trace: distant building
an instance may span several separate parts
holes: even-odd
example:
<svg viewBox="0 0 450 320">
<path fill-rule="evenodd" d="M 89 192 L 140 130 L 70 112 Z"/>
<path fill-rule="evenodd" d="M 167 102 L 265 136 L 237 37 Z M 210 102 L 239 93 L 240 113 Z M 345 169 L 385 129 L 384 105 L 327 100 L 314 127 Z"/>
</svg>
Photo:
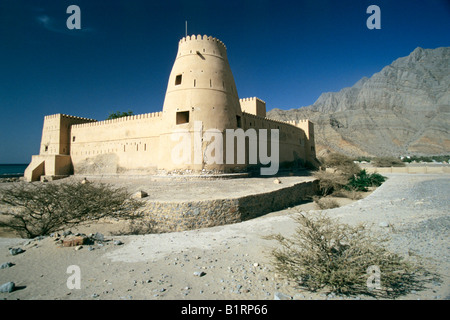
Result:
<svg viewBox="0 0 450 320">
<path fill-rule="evenodd" d="M 239 99 L 233 76 L 228 62 L 226 48 L 222 42 L 216 38 L 198 35 L 180 39 L 178 51 L 169 79 L 162 112 L 150 113 L 102 121 L 60 114 L 45 116 L 39 155 L 32 156 L 32 160 L 25 172 L 25 180 L 30 181 L 37 181 L 43 176 L 54 178 L 73 174 L 92 175 L 137 175 L 156 174 L 161 171 L 191 170 L 196 173 L 205 170 L 220 173 L 242 172 L 253 166 L 261 166 L 261 163 L 254 164 L 249 157 L 249 141 L 245 145 L 245 163 L 227 163 L 225 149 L 223 153 L 223 160 L 212 164 L 206 159 L 195 159 L 197 154 L 204 155 L 210 142 L 203 139 L 202 133 L 211 130 L 221 134 L 225 145 L 226 129 L 255 130 L 259 136 L 260 129 L 267 129 L 269 150 L 270 154 L 271 129 L 279 130 L 279 164 L 312 165 L 316 162 L 313 124 L 307 120 L 296 122 L 282 122 L 266 118 L 266 103 L 258 98 Z M 181 131 L 190 134 L 194 140 L 200 136 L 200 143 L 194 143 L 190 145 L 193 161 L 189 163 L 177 163 L 173 161 L 173 151 L 180 142 L 173 139 L 173 133 Z M 236 160 L 239 151 L 234 149 Z"/>
</svg>

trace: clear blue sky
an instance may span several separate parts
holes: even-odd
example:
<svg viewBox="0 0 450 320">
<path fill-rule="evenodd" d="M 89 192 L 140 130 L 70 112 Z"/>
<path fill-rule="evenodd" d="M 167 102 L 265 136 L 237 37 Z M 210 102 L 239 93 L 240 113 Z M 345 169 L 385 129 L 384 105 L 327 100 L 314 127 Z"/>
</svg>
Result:
<svg viewBox="0 0 450 320">
<path fill-rule="evenodd" d="M 271 1 L 267 0 L 219 1 L 83 0 L 0 0 L 0 163 L 29 163 L 32 154 L 38 154 L 44 115 L 61 113 L 104 120 L 110 112 L 131 110 L 136 114 L 161 111 L 169 75 L 177 50 L 178 42 L 185 34 L 185 21 L 188 20 L 188 34 L 204 34 L 220 38 L 227 46 L 229 60 L 240 98 L 256 96 L 266 101 L 268 110 L 275 108 L 290 109 L 313 104 L 322 92 L 336 91 L 352 85 L 364 76 L 369 77 L 399 57 L 406 56 L 417 47 L 432 48 L 450 45 L 450 2 L 446 0 L 351 0 Z M 381 30 L 370 30 L 366 27 L 367 7 L 373 3 L 381 8 Z M 74 4 L 81 8 L 81 30 L 70 30 L 66 28 L 67 7 Z"/>
</svg>

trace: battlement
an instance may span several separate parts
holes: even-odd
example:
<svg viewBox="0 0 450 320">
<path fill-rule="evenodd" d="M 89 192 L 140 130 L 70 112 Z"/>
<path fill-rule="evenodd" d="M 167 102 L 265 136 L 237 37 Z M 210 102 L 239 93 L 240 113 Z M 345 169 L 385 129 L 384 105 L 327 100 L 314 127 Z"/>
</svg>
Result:
<svg viewBox="0 0 450 320">
<path fill-rule="evenodd" d="M 152 113 L 149 113 L 122 117 L 114 119 L 99 121 L 87 123 L 73 125 L 72 128 L 80 128 L 98 126 L 106 125 L 114 123 L 137 120 L 141 119 L 160 118 L 162 117 L 162 112 L 156 112 Z"/>
<path fill-rule="evenodd" d="M 265 104 L 266 102 L 261 99 L 260 99 L 256 97 L 251 97 L 247 98 L 243 98 L 238 100 L 241 102 L 246 102 L 257 101 L 261 102 Z"/>
<path fill-rule="evenodd" d="M 194 35 L 190 36 L 184 37 L 179 41 L 179 47 L 177 57 L 182 56 L 195 54 L 206 55 L 211 55 L 223 58 L 227 58 L 227 52 L 225 44 L 220 40 L 216 38 L 209 36 Z"/>
<path fill-rule="evenodd" d="M 221 46 L 226 50 L 226 47 L 224 43 L 220 40 L 214 37 L 205 35 L 201 36 L 202 35 L 190 35 L 192 36 L 183 37 L 179 42 L 180 45 L 189 41 L 195 40 L 198 41 L 208 41 L 212 43 L 215 43 Z"/>
<path fill-rule="evenodd" d="M 72 119 L 77 120 L 90 121 L 95 122 L 98 120 L 87 118 L 74 116 L 63 114 L 55 114 L 51 115 L 48 115 L 43 118 L 46 120 L 47 120 L 59 118 Z"/>
<path fill-rule="evenodd" d="M 298 128 L 302 128 L 305 127 L 300 125 L 304 124 L 312 124 L 309 119 L 295 120 L 291 120 L 285 121 L 272 119 L 270 118 L 264 117 L 250 113 L 243 111 L 242 113 L 244 117 L 251 118 L 258 120 L 262 120 L 274 123 L 293 126 Z"/>
</svg>

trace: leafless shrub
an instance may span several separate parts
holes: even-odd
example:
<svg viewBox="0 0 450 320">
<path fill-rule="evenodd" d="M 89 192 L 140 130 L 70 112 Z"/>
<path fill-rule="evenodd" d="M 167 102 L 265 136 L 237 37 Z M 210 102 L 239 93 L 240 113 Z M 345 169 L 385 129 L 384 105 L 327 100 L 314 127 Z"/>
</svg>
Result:
<svg viewBox="0 0 450 320">
<path fill-rule="evenodd" d="M 58 184 L 54 183 L 17 183 L 8 188 L 0 189 L 0 204 L 3 204 L 1 213 L 2 219 L 0 226 L 17 232 L 22 237 L 31 238 L 42 235 L 46 235 L 64 228 L 74 226 L 87 221 L 97 221 L 105 217 L 125 219 L 132 219 L 140 216 L 136 211 L 143 203 L 138 200 L 130 198 L 130 194 L 123 188 L 115 189 L 109 185 L 92 183 L 84 184 L 80 182 L 67 182 Z"/>
<path fill-rule="evenodd" d="M 345 189 L 341 189 L 334 192 L 333 191 L 333 196 L 340 197 L 342 197 L 354 200 L 359 200 L 363 198 L 362 192 L 355 189 L 349 188 L 349 190 Z"/>
<path fill-rule="evenodd" d="M 340 206 L 338 202 L 334 199 L 330 199 L 325 197 L 321 198 L 317 197 L 314 200 L 314 201 L 321 210 L 331 209 L 336 208 Z"/>
<path fill-rule="evenodd" d="M 320 192 L 324 196 L 325 196 L 342 189 L 348 182 L 348 177 L 342 174 L 334 172 L 323 171 L 319 171 L 314 173 L 314 177 L 318 179 Z"/>
<path fill-rule="evenodd" d="M 338 192 L 348 184 L 350 178 L 359 173 L 360 169 L 359 165 L 355 164 L 352 159 L 344 155 L 337 153 L 333 153 L 322 159 L 321 158 L 322 166 L 322 170 L 315 172 L 314 175 L 319 181 L 319 188 L 322 195 L 325 196 L 330 194 L 334 192 Z"/>
<path fill-rule="evenodd" d="M 335 172 L 349 178 L 354 175 L 358 173 L 361 169 L 358 164 L 354 163 L 352 158 L 342 154 L 337 153 L 333 153 L 322 159 L 322 163 L 325 168 L 330 168 L 335 169 Z"/>
<path fill-rule="evenodd" d="M 397 297 L 411 291 L 424 289 L 424 283 L 430 280 L 427 271 L 417 263 L 405 260 L 400 256 L 387 250 L 382 243 L 388 240 L 374 237 L 364 225 L 352 226 L 338 223 L 323 214 L 320 214 L 310 218 L 300 214 L 294 220 L 300 225 L 291 240 L 280 235 L 273 235 L 267 238 L 277 240 L 280 246 L 272 251 L 272 256 L 276 270 L 283 276 L 292 281 L 296 282 L 298 286 L 311 291 L 324 290 L 330 290 L 336 293 L 349 295 L 364 294 L 379 297 Z M 374 289 L 368 285 L 369 277 L 368 268 L 376 265 L 380 271 L 380 288 Z"/>
</svg>

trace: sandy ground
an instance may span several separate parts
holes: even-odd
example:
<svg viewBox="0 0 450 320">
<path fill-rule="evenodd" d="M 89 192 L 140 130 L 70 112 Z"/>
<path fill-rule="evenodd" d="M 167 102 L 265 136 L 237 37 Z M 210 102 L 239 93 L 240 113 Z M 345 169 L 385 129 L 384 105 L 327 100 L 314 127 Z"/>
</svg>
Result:
<svg viewBox="0 0 450 320">
<path fill-rule="evenodd" d="M 118 299 L 193 300 L 273 300 L 276 293 L 283 293 L 295 299 L 349 299 L 324 292 L 311 293 L 297 288 L 276 274 L 270 260 L 270 251 L 278 244 L 272 240 L 266 240 L 263 236 L 278 233 L 288 236 L 294 234 L 296 226 L 291 218 L 298 212 L 318 213 L 313 202 L 302 205 L 273 213 L 248 221 L 236 224 L 176 233 L 124 236 L 114 236 L 114 232 L 124 227 L 116 222 L 90 225 L 77 230 L 86 233 L 103 232 L 107 241 L 84 246 L 78 250 L 58 246 L 52 237 L 31 241 L 15 238 L 0 238 L 0 263 L 13 262 L 13 266 L 0 270 L 0 285 L 11 280 L 16 284 L 16 290 L 10 293 L 0 293 L 0 299 L 99 299 L 114 300 Z M 428 289 L 408 294 L 400 299 L 446 299 L 450 298 L 449 273 L 449 234 L 438 230 L 441 236 L 434 245 L 425 239 L 416 236 L 423 231 L 414 227 L 431 219 L 445 218 L 448 214 L 448 195 L 440 207 L 427 210 L 419 205 L 416 209 L 401 206 L 408 201 L 408 190 L 424 182 L 438 181 L 447 185 L 450 180 L 448 175 L 388 175 L 389 179 L 369 196 L 357 201 L 341 199 L 343 207 L 324 211 L 346 223 L 368 222 L 394 237 L 393 249 L 403 252 L 409 247 L 414 248 L 416 238 L 420 246 L 427 245 L 425 252 L 433 251 L 434 260 L 430 258 L 430 266 L 436 268 L 442 277 L 442 282 L 430 284 Z M 78 266 L 80 273 L 80 288 L 69 289 L 74 274 L 70 270 L 70 266 Z M 14 256 L 7 250 L 12 247 L 25 249 L 23 253 Z M 389 221 L 389 227 L 379 227 L 379 222 Z M 429 195 L 420 195 L 423 204 Z M 417 232 L 408 238 L 411 229 Z M 350 299 L 371 299 L 363 296 Z M 115 244 L 114 240 L 120 240 L 123 244 Z M 401 188 L 407 182 L 408 188 Z"/>
</svg>

